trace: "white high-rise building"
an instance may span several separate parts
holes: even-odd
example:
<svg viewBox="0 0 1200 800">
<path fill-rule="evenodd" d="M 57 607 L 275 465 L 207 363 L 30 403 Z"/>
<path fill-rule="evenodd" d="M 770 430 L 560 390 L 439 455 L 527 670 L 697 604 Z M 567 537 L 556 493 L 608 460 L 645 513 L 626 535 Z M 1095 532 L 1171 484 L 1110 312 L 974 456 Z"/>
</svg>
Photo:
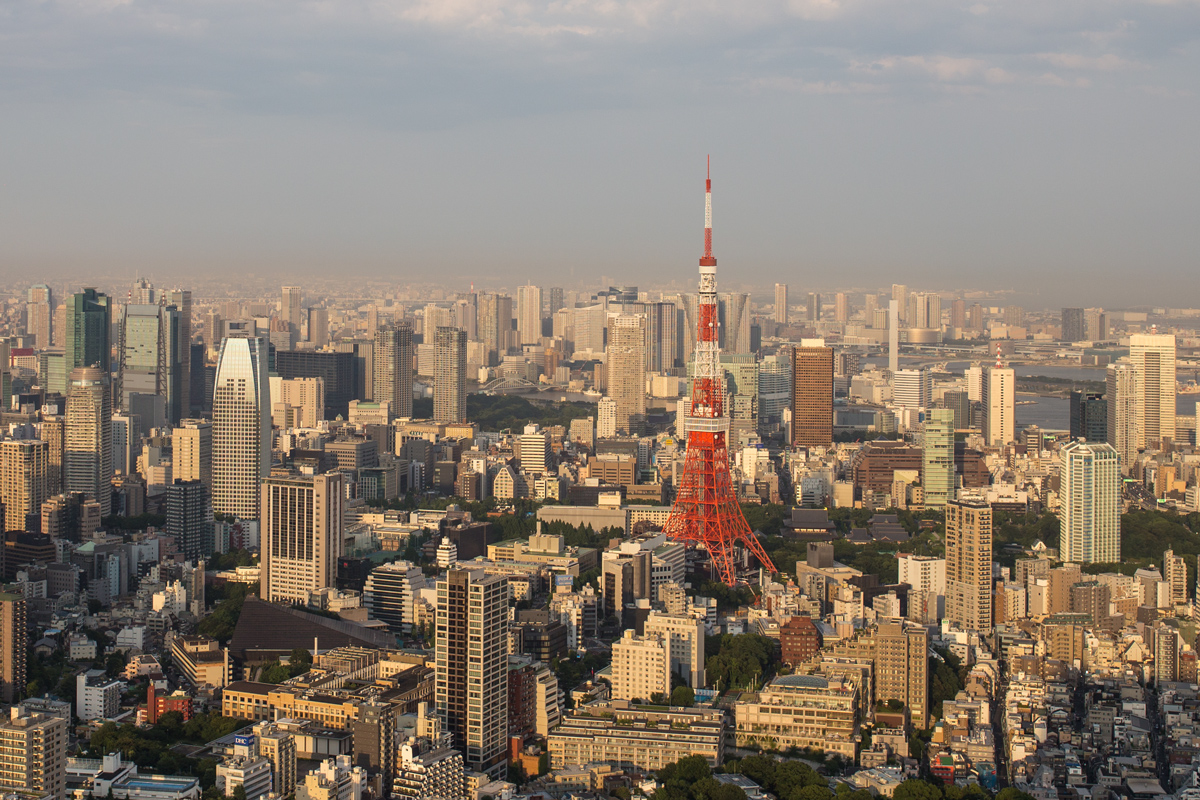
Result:
<svg viewBox="0 0 1200 800">
<path fill-rule="evenodd" d="M 271 402 L 267 368 L 268 341 L 261 337 L 247 338 L 226 338 L 222 341 L 214 387 L 212 431 L 212 506 L 214 512 L 233 515 L 241 519 L 254 520 L 259 519 L 260 483 L 271 469 Z"/>
<path fill-rule="evenodd" d="M 540 475 L 547 472 L 550 464 L 550 444 L 549 433 L 540 429 L 537 424 L 528 424 L 517 440 L 517 456 L 520 461 L 522 471 L 531 475 Z"/>
<path fill-rule="evenodd" d="M 839 323 L 845 323 L 849 321 L 849 304 L 846 292 L 839 292 L 835 294 L 835 321 Z"/>
<path fill-rule="evenodd" d="M 898 582 L 907 584 L 914 589 L 929 592 L 935 595 L 944 596 L 946 589 L 946 559 L 912 554 L 901 554 L 897 557 L 899 566 Z"/>
<path fill-rule="evenodd" d="M 650 634 L 639 636 L 632 630 L 626 628 L 622 638 L 613 643 L 611 672 L 612 698 L 616 700 L 639 700 L 644 703 L 650 703 L 653 694 L 669 695 L 672 670 L 671 646 L 669 641 L 660 635 Z"/>
<path fill-rule="evenodd" d="M 415 621 L 414 602 L 419 591 L 426 587 L 426 580 L 421 568 L 406 561 L 398 561 L 376 566 L 368 575 L 363 592 L 363 603 L 372 617 L 385 623 L 393 633 L 410 632 Z M 448 537 L 444 537 L 443 542 L 451 541 Z"/>
<path fill-rule="evenodd" d="M 1001 447 L 1013 442 L 1015 438 L 1015 374 L 1013 369 L 997 365 L 985 369 L 982 378 L 981 399 L 983 417 L 982 432 L 987 446 Z"/>
<path fill-rule="evenodd" d="M 983 368 L 977 364 L 966 369 L 964 374 L 968 396 L 968 400 L 972 402 L 980 402 L 982 398 Z"/>
<path fill-rule="evenodd" d="M 786 325 L 789 321 L 788 304 L 788 284 L 775 283 L 774 310 L 774 318 L 775 322 L 782 325 Z"/>
<path fill-rule="evenodd" d="M 596 432 L 596 438 L 610 438 L 616 436 L 617 426 L 617 418 L 616 401 L 609 397 L 605 397 L 598 401 Z M 680 436 L 686 435 L 681 432 Z"/>
<path fill-rule="evenodd" d="M 893 404 L 899 407 L 915 409 L 924 409 L 932 406 L 932 381 L 930 371 L 924 368 L 903 369 L 893 373 Z"/>
<path fill-rule="evenodd" d="M 532 344 L 537 344 L 541 337 L 542 303 L 542 291 L 540 287 L 532 285 L 518 287 L 517 294 L 517 331 L 519 339 L 521 345 Z"/>
<path fill-rule="evenodd" d="M 1121 475 L 1118 453 L 1107 443 L 1071 441 L 1060 450 L 1061 463 L 1060 527 L 1059 558 L 1065 562 L 1084 563 L 1118 563 L 1120 559 Z"/>
<path fill-rule="evenodd" d="M 1138 378 L 1139 445 L 1150 449 L 1160 449 L 1164 440 L 1175 438 L 1176 432 L 1176 348 L 1175 337 L 1170 334 L 1136 334 L 1130 337 L 1130 359 Z"/>
<path fill-rule="evenodd" d="M 1123 472 L 1127 473 L 1137 458 L 1139 443 L 1139 411 L 1137 374 L 1132 364 L 1123 362 L 1108 364 L 1106 374 L 1107 442 L 1116 450 Z"/>
<path fill-rule="evenodd" d="M 262 481 L 261 578 L 264 599 L 271 602 L 306 603 L 310 592 L 334 586 L 336 582 L 337 559 L 343 554 L 345 489 L 343 472 L 333 472 L 309 476 L 277 469 Z"/>
<path fill-rule="evenodd" d="M 671 666 L 683 679 L 692 688 L 701 688 L 706 685 L 705 672 L 705 631 L 704 620 L 688 615 L 671 615 L 652 611 L 644 624 L 644 631 L 647 636 L 658 635 L 668 643 L 671 655 Z"/>
</svg>

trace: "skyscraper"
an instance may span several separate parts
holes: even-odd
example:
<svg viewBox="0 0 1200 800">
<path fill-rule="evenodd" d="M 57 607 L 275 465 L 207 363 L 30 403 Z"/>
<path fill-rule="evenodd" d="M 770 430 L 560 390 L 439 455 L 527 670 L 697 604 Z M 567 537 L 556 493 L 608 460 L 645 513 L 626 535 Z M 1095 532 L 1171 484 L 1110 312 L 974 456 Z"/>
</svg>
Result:
<svg viewBox="0 0 1200 800">
<path fill-rule="evenodd" d="M 401 321 L 392 327 L 382 328 L 376 332 L 373 353 L 373 376 L 374 384 L 373 399 L 377 402 L 389 402 L 396 418 L 412 417 L 413 390 L 412 386 L 413 356 L 412 330 L 406 321 Z"/>
<path fill-rule="evenodd" d="M 11 593 L 0 593 L 0 703 L 13 704 L 19 701 L 26 691 L 26 673 L 28 645 L 26 601 L 22 595 Z M 0 770 L 0 777 L 8 770 Z"/>
<path fill-rule="evenodd" d="M 547 314 L 551 317 L 560 309 L 565 307 L 565 295 L 563 287 L 550 287 L 547 293 Z"/>
<path fill-rule="evenodd" d="M 821 319 L 821 298 L 819 293 L 810 292 L 807 297 L 807 320 L 811 322 L 819 322 Z"/>
<path fill-rule="evenodd" d="M 1102 442 L 1106 440 L 1107 432 L 1107 400 L 1102 392 L 1072 391 L 1070 398 L 1069 421 L 1069 434 L 1072 438 L 1083 439 L 1092 442 Z"/>
<path fill-rule="evenodd" d="M 435 701 L 443 729 L 451 735 L 453 746 L 462 753 L 468 768 L 499 778 L 505 774 L 508 718 L 508 577 L 503 575 L 486 575 L 483 570 L 450 569 L 437 583 L 436 682 Z"/>
<path fill-rule="evenodd" d="M 184 382 L 184 364 L 190 361 L 190 352 L 185 353 L 181 345 L 181 318 L 176 306 L 144 305 L 128 305 L 123 307 L 120 323 L 118 347 L 119 355 L 119 395 L 114 395 L 114 403 L 127 412 L 131 411 L 130 396 L 134 394 L 157 395 L 163 398 L 168 425 L 175 425 L 190 409 L 189 387 Z"/>
<path fill-rule="evenodd" d="M 893 374 L 893 401 L 896 406 L 914 409 L 924 409 L 932 406 L 932 377 L 929 369 L 921 368 L 899 370 Z"/>
<path fill-rule="evenodd" d="M 53 333 L 54 304 L 52 290 L 48 285 L 41 284 L 30 287 L 27 294 L 26 317 L 26 332 L 34 337 L 36 347 L 40 349 L 52 347 Z"/>
<path fill-rule="evenodd" d="M 293 286 L 283 286 L 282 290 L 281 303 L 281 319 L 288 324 L 289 328 L 293 334 L 298 334 L 301 326 L 303 302 L 303 291 L 301 287 Z"/>
<path fill-rule="evenodd" d="M 478 338 L 487 348 L 489 356 L 489 365 L 495 365 L 507 351 L 512 335 L 512 298 L 507 296 L 494 293 L 485 293 L 478 296 L 477 324 Z"/>
<path fill-rule="evenodd" d="M 630 435 L 640 434 L 644 428 L 646 410 L 645 387 L 646 365 L 645 334 L 646 320 L 644 316 L 619 314 L 609 318 L 609 331 L 607 353 L 608 383 L 608 395 L 616 404 L 616 428 L 618 432 Z"/>
<path fill-rule="evenodd" d="M 908 302 L 908 286 L 901 284 L 892 284 L 891 300 L 896 302 L 899 313 L 902 315 L 907 312 Z M 903 316 L 901 316 L 900 320 L 903 320 Z"/>
<path fill-rule="evenodd" d="M 957 329 L 962 329 L 967 327 L 967 317 L 965 300 L 961 297 L 957 297 L 952 301 L 951 310 L 951 327 Z"/>
<path fill-rule="evenodd" d="M 828 447 L 832 444 L 833 412 L 833 349 L 822 345 L 813 346 L 805 345 L 793 349 L 793 364 L 792 432 L 791 439 L 792 445 L 798 447 Z"/>
<path fill-rule="evenodd" d="M 467 337 L 465 331 L 452 327 L 439 327 L 436 332 L 436 345 L 434 379 L 434 419 L 443 422 L 464 422 L 466 418 L 466 361 Z"/>
<path fill-rule="evenodd" d="M 1139 411 L 1137 374 L 1132 364 L 1119 362 L 1108 365 L 1106 372 L 1106 441 L 1116 449 L 1123 473 L 1128 473 L 1137 458 L 1139 443 Z"/>
<path fill-rule="evenodd" d="M 261 337 L 247 338 L 227 338 L 222 341 L 214 388 L 212 433 L 212 505 L 214 512 L 233 515 L 246 520 L 259 520 L 260 481 L 268 474 L 271 463 L 271 400 L 267 369 L 267 340 Z"/>
<path fill-rule="evenodd" d="M 110 339 L 111 321 L 111 300 L 107 295 L 98 292 L 93 288 L 87 288 L 67 298 L 65 312 L 65 355 L 67 372 L 79 367 L 98 366 L 106 375 L 111 369 Z"/>
<path fill-rule="evenodd" d="M 887 319 L 888 319 L 889 352 L 889 369 L 894 375 L 899 369 L 899 322 L 900 304 L 894 297 L 889 303 Z"/>
<path fill-rule="evenodd" d="M 541 336 L 542 291 L 540 287 L 532 285 L 518 287 L 517 294 L 517 329 L 520 345 L 537 344 Z"/>
<path fill-rule="evenodd" d="M 1086 328 L 1085 313 L 1083 308 L 1069 308 L 1063 307 L 1061 314 L 1061 340 L 1068 342 L 1083 341 L 1086 335 Z"/>
<path fill-rule="evenodd" d="M 1176 432 L 1176 346 L 1174 334 L 1136 334 L 1130 337 L 1130 360 L 1137 375 L 1138 391 L 1138 418 L 1139 446 L 1154 449 L 1163 448 L 1165 440 L 1174 440 Z"/>
<path fill-rule="evenodd" d="M 849 321 L 849 305 L 846 293 L 842 292 L 838 292 L 835 296 L 835 321 L 839 323 L 845 323 Z"/>
<path fill-rule="evenodd" d="M 924 432 L 922 484 L 924 489 L 924 503 L 926 508 L 943 506 L 955 497 L 954 410 L 944 409 L 931 409 L 926 420 Z"/>
<path fill-rule="evenodd" d="M 1059 450 L 1061 462 L 1060 557 L 1064 562 L 1085 563 L 1116 563 L 1120 561 L 1121 472 L 1117 451 L 1108 443 L 1072 441 Z"/>
<path fill-rule="evenodd" d="M 112 412 L 109 375 L 104 369 L 97 367 L 78 367 L 71 372 L 66 409 L 65 440 L 65 489 L 70 492 L 80 492 L 94 499 L 100 504 L 102 517 L 111 514 L 111 482 L 113 475 L 112 448 Z"/>
<path fill-rule="evenodd" d="M 30 530 L 27 526 L 27 516 L 39 514 L 41 505 L 48 497 L 48 448 L 46 442 L 39 439 L 7 439 L 0 442 L 0 503 L 2 503 L 4 528 L 5 532 Z"/>
<path fill-rule="evenodd" d="M 308 307 L 307 312 L 307 341 L 313 344 L 315 348 L 320 349 L 326 346 L 329 341 L 329 322 L 328 309 L 321 307 Z"/>
<path fill-rule="evenodd" d="M 982 425 L 982 433 L 987 446 L 1002 447 L 1015 440 L 1015 374 L 1013 368 L 1004 368 L 998 361 L 995 366 L 984 368 L 981 385 Z"/>
<path fill-rule="evenodd" d="M 166 292 L 165 305 L 174 306 L 178 314 L 177 342 L 180 354 L 180 382 L 181 388 L 180 417 L 188 416 L 195 411 L 201 411 L 198 402 L 203 399 L 199 397 L 193 398 L 193 381 L 191 363 L 191 347 L 193 335 L 192 290 L 175 288 Z"/>
<path fill-rule="evenodd" d="M 992 509 L 985 499 L 977 497 L 960 497 L 946 505 L 946 618 L 964 630 L 985 633 L 992 629 Z"/>
<path fill-rule="evenodd" d="M 308 475 L 275 469 L 262 483 L 261 495 L 262 511 L 262 583 L 265 599 L 271 602 L 306 603 L 309 592 L 336 585 L 337 560 L 342 554 L 344 511 L 344 477 L 342 472 Z"/>
<path fill-rule="evenodd" d="M 774 308 L 774 319 L 776 323 L 783 325 L 787 325 L 789 321 L 788 308 L 788 284 L 775 283 Z"/>
<path fill-rule="evenodd" d="M 210 558 L 214 551 L 213 520 L 208 488 L 198 480 L 184 480 L 176 479 L 167 488 L 165 505 L 166 515 L 165 532 L 174 537 L 186 559 L 193 561 Z"/>
</svg>

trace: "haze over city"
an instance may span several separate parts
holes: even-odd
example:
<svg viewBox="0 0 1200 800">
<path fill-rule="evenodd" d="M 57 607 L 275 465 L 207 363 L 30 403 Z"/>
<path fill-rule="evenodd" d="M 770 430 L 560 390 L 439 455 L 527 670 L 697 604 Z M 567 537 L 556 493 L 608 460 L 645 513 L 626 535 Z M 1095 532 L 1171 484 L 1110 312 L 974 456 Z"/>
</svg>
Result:
<svg viewBox="0 0 1200 800">
<path fill-rule="evenodd" d="M 599 274 L 644 285 L 689 278 L 698 245 L 698 194 L 704 155 L 714 154 L 716 242 L 725 285 L 768 286 L 780 280 L 819 290 L 887 285 L 896 280 L 945 288 L 1018 289 L 1026 306 L 1199 303 L 1190 275 L 1199 241 L 1197 231 L 1197 6 L 1188 2 L 886 4 L 873 2 L 524 4 L 499 2 L 310 4 L 178 2 L 40 3 L 6 3 L 0 51 L 3 191 L 0 195 L 0 275 L 157 277 L 345 274 L 414 280 L 433 271 L 462 283 L 587 282 Z"/>
</svg>

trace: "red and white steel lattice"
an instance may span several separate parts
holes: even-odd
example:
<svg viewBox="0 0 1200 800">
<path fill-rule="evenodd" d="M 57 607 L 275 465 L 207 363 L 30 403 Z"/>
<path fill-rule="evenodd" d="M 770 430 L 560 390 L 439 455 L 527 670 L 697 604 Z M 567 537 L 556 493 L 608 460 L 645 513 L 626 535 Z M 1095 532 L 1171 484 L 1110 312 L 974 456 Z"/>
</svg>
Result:
<svg viewBox="0 0 1200 800">
<path fill-rule="evenodd" d="M 699 299 L 691 405 L 687 420 L 687 449 L 683 473 L 672 510 L 664 531 L 672 539 L 704 545 L 721 580 L 731 587 L 737 583 L 735 545 L 739 543 L 751 552 L 768 571 L 777 571 L 748 525 L 732 485 L 727 448 L 729 421 L 724 412 L 725 380 L 719 361 L 718 329 L 719 319 L 716 286 L 716 260 L 712 252 L 711 173 L 706 178 L 705 205 L 705 250 L 699 264 Z"/>
</svg>

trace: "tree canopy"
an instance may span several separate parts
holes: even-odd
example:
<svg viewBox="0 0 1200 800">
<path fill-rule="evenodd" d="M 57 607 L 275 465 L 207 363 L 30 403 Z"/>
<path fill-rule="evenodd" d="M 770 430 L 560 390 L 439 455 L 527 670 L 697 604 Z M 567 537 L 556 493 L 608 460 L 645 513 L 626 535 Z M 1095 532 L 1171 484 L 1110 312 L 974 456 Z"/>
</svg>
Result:
<svg viewBox="0 0 1200 800">
<path fill-rule="evenodd" d="M 775 649 L 777 643 L 771 638 L 755 634 L 725 635 L 706 638 L 706 669 L 709 682 L 723 690 L 748 687 L 757 688 L 758 684 L 772 672 L 777 661 Z"/>
</svg>

